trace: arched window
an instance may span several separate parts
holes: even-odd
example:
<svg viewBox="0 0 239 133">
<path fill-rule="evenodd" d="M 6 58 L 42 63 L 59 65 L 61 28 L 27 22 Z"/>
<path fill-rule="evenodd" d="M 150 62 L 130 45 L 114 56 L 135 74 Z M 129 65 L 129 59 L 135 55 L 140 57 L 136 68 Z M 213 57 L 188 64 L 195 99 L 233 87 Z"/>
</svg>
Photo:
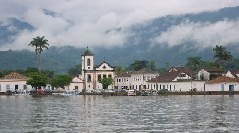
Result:
<svg viewBox="0 0 239 133">
<path fill-rule="evenodd" d="M 87 59 L 87 66 L 90 66 L 90 59 Z"/>
</svg>

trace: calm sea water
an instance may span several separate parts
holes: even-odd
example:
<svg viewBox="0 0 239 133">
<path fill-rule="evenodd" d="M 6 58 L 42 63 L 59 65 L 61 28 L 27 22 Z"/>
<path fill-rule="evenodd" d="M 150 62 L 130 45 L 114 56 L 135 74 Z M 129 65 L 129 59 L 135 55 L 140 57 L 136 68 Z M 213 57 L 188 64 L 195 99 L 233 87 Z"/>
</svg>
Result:
<svg viewBox="0 0 239 133">
<path fill-rule="evenodd" d="M 146 133 L 185 132 L 191 133 L 195 132 L 200 133 L 239 132 L 239 95 L 224 96 L 222 95 L 191 96 L 187 95 L 175 96 L 106 96 L 96 95 L 92 96 L 88 95 L 80 95 L 71 97 L 49 96 L 36 97 L 30 96 L 0 96 L 0 133 L 21 133 L 40 132 L 81 133 L 128 133 L 132 132 L 139 133 Z"/>
</svg>

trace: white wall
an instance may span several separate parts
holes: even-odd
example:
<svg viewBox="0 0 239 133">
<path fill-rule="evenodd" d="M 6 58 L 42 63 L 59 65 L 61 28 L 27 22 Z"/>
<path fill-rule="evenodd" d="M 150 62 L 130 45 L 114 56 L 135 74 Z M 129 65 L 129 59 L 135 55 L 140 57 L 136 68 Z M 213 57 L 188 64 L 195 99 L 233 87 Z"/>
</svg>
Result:
<svg viewBox="0 0 239 133">
<path fill-rule="evenodd" d="M 152 74 L 146 73 L 144 74 L 131 74 L 131 77 L 116 77 L 115 80 L 115 85 L 116 87 L 117 85 L 120 90 L 122 86 L 128 86 L 128 88 L 129 90 L 131 86 L 131 89 L 134 89 L 139 90 L 141 85 L 141 89 L 143 89 L 143 85 L 147 86 L 145 87 L 148 88 L 148 86 L 147 81 L 153 79 L 151 78 L 155 78 L 158 74 L 154 74 L 154 73 Z M 143 77 L 144 75 L 145 79 L 143 81 Z M 120 78 L 120 83 L 119 81 Z"/>
<path fill-rule="evenodd" d="M 156 83 L 148 83 L 149 87 L 149 89 L 154 89 L 152 90 L 160 91 L 158 90 L 165 88 L 163 89 L 168 89 L 170 91 L 190 91 L 190 89 L 195 88 L 197 88 L 197 91 L 204 91 L 204 83 L 206 82 L 202 81 L 188 81 L 186 82 L 163 82 L 157 83 L 158 87 L 157 89 L 156 87 Z"/>
<path fill-rule="evenodd" d="M 229 70 L 225 75 L 225 76 L 235 78 L 231 73 Z"/>
<path fill-rule="evenodd" d="M 11 91 L 15 91 L 15 85 L 18 85 L 18 90 L 23 90 L 24 89 L 24 85 L 28 85 L 27 86 L 27 91 L 29 91 L 33 88 L 31 86 L 26 84 L 26 81 L 24 80 L 11 80 L 7 79 L 9 80 L 0 80 L 0 84 L 1 88 L 0 92 L 6 92 L 6 88 L 7 90 L 6 86 L 9 85 L 10 85 L 10 89 Z"/>
<path fill-rule="evenodd" d="M 205 80 L 209 80 L 209 75 L 211 74 L 203 69 L 201 69 L 198 73 L 198 78 L 196 79 L 203 80 L 200 78 L 203 73 L 204 79 Z"/>
<path fill-rule="evenodd" d="M 127 86 L 128 90 L 130 88 L 131 78 L 129 77 L 115 77 L 115 81 L 114 82 L 115 86 L 118 86 L 118 89 L 120 89 L 125 86 Z"/>
<path fill-rule="evenodd" d="M 219 83 L 209 84 L 205 84 L 205 91 L 221 91 L 221 84 L 224 84 L 224 91 L 229 91 L 229 85 L 234 85 L 234 91 L 239 91 L 239 83 L 233 82 L 235 83 L 231 82 L 233 83 Z"/>
<path fill-rule="evenodd" d="M 95 69 L 97 70 L 113 70 L 112 66 L 111 68 L 107 63 L 102 63 L 100 67 L 98 68 Z"/>
</svg>

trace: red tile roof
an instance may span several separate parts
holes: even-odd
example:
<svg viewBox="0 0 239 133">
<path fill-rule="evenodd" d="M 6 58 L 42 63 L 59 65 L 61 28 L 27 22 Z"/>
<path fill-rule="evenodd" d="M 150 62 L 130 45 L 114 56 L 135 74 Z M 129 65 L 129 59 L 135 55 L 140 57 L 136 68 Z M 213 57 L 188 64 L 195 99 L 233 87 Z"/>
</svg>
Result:
<svg viewBox="0 0 239 133">
<path fill-rule="evenodd" d="M 160 75 L 156 78 L 154 78 L 147 82 L 170 82 L 176 78 L 176 77 L 180 75 L 181 72 L 177 71 L 173 71 L 175 72 L 167 72 Z"/>
<path fill-rule="evenodd" d="M 219 77 L 218 77 L 214 79 L 208 81 L 205 83 L 211 84 L 216 83 L 229 82 L 239 82 L 239 79 L 237 78 L 233 78 L 226 76 L 221 76 Z"/>
<path fill-rule="evenodd" d="M 224 71 L 218 68 L 203 68 L 204 70 L 210 73 L 213 72 L 218 72 L 222 73 Z"/>
<path fill-rule="evenodd" d="M 233 76 L 238 78 L 237 74 L 239 74 L 239 70 L 238 69 L 236 70 L 229 70 Z"/>
<path fill-rule="evenodd" d="M 193 72 L 190 68 L 183 66 L 175 66 L 174 68 L 173 66 L 169 72 L 172 72 L 176 71 L 182 73 L 183 72 L 187 74 L 188 75 L 192 75 L 193 73 Z"/>
<path fill-rule="evenodd" d="M 30 78 L 23 75 L 16 72 L 13 72 L 1 78 L 2 79 L 27 79 Z"/>
<path fill-rule="evenodd" d="M 188 75 L 189 76 L 191 76 L 193 74 L 193 70 L 192 72 L 188 67 L 180 66 L 175 66 L 177 67 L 172 67 L 170 71 L 162 74 L 160 75 L 156 78 L 154 78 L 147 82 L 171 82 L 176 78 L 179 76 L 180 76 L 181 73 L 184 73 Z M 187 80 L 189 79 L 185 79 L 183 80 Z"/>
</svg>

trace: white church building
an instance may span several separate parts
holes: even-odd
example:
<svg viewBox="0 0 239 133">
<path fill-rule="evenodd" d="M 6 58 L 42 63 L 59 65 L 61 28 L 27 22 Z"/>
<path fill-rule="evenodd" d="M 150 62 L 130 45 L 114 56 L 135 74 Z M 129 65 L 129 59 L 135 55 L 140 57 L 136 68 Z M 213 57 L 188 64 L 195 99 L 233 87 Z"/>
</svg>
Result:
<svg viewBox="0 0 239 133">
<path fill-rule="evenodd" d="M 103 87 L 101 83 L 99 83 L 99 80 L 104 77 L 108 78 L 110 77 L 114 79 L 115 75 L 114 74 L 114 67 L 112 67 L 106 62 L 105 61 L 103 62 L 99 65 L 95 65 L 94 62 L 94 55 L 88 50 L 88 46 L 87 49 L 81 56 L 82 58 L 82 75 L 78 76 L 83 79 L 83 89 L 89 90 L 94 89 L 102 89 Z M 108 85 L 108 89 L 114 89 L 114 84 L 113 84 L 109 86 Z"/>
</svg>

